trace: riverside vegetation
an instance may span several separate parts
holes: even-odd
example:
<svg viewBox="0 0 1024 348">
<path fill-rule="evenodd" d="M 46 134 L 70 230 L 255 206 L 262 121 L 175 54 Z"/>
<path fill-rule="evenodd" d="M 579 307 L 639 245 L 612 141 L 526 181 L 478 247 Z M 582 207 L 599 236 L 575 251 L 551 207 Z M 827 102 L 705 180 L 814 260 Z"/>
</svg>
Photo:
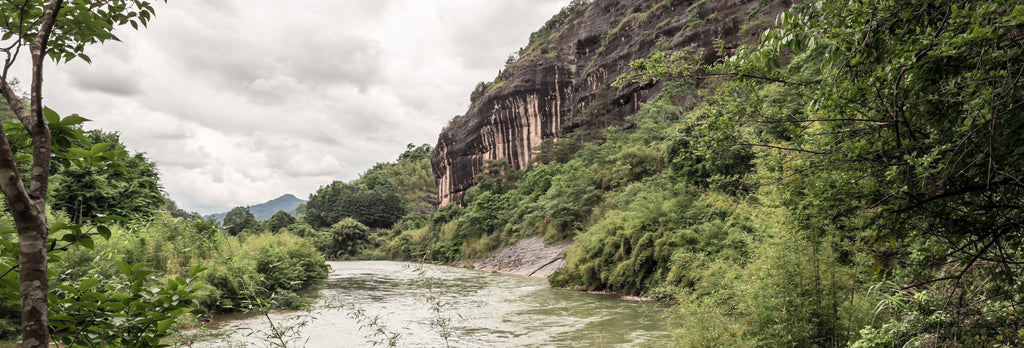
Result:
<svg viewBox="0 0 1024 348">
<path fill-rule="evenodd" d="M 677 301 L 678 344 L 685 346 L 1019 346 L 1024 338 L 1022 292 L 1022 145 L 1024 53 L 1024 6 L 998 1 L 945 2 L 923 1 L 850 3 L 814 2 L 796 5 L 755 43 L 720 51 L 718 62 L 702 63 L 703 51 L 657 52 L 634 64 L 635 73 L 624 78 L 663 84 L 661 95 L 621 125 L 599 130 L 585 129 L 544 143 L 532 166 L 515 172 L 502 160 L 489 163 L 465 197 L 465 206 L 449 205 L 430 215 L 408 214 L 370 248 L 390 258 L 445 261 L 473 258 L 524 237 L 538 235 L 550 242 L 573 238 L 576 244 L 567 251 L 568 264 L 550 278 L 552 285 L 588 290 L 607 290 Z M 604 118 L 600 98 L 583 117 Z"/>
<path fill-rule="evenodd" d="M 285 214 L 260 222 L 240 206 L 223 224 L 181 212 L 149 190 L 123 208 L 101 205 L 107 172 L 55 172 L 49 220 L 79 246 L 53 252 L 52 266 L 55 330 L 75 325 L 113 332 L 133 328 L 104 326 L 138 295 L 137 283 L 158 284 L 171 293 L 192 286 L 183 304 L 161 303 L 174 313 L 242 310 L 269 298 L 282 305 L 296 302 L 296 292 L 324 276 L 323 259 L 393 259 L 446 262 L 483 257 L 487 252 L 529 236 L 541 236 L 550 243 L 574 238 L 565 266 L 549 279 L 554 286 L 648 296 L 675 303 L 676 343 L 681 346 L 1005 346 L 1024 345 L 1022 210 L 1024 203 L 1024 85 L 1024 6 L 1002 1 L 953 2 L 916 0 L 896 2 L 806 2 L 794 6 L 759 42 L 719 51 L 720 60 L 704 64 L 701 51 L 657 52 L 634 64 L 634 74 L 623 78 L 662 84 L 660 95 L 622 123 L 606 121 L 605 100 L 595 100 L 585 116 L 609 128 L 582 128 L 561 138 L 545 140 L 529 168 L 513 172 L 503 160 L 488 163 L 464 203 L 432 210 L 435 189 L 430 170 L 430 146 L 411 146 L 395 162 L 378 164 L 352 183 L 334 182 L 315 192 L 296 217 Z M 547 36 L 587 4 L 575 1 L 539 34 L 532 35 L 530 47 L 542 47 Z M 119 209 L 126 221 L 83 220 L 85 209 Z M 141 308 L 128 313 L 167 331 L 172 320 L 153 316 L 154 308 Z M 143 155 L 133 155 L 140 170 L 118 171 L 132 179 L 154 178 Z M 62 187 L 86 187 L 89 207 L 56 192 Z M 12 274 L 4 274 L 4 313 L 15 313 L 13 299 Z M 4 236 L 3 265 L 13 262 L 11 238 Z M 3 318 L 0 327 L 11 333 L 18 318 Z M 519 60 L 543 52 L 523 49 Z M 111 137 L 97 132 L 87 145 Z"/>
</svg>

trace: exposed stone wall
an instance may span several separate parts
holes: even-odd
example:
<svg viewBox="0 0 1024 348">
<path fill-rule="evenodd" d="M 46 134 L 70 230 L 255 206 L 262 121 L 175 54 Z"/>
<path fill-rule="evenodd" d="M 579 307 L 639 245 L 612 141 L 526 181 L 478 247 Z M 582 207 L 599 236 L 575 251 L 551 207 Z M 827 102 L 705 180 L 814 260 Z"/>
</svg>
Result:
<svg viewBox="0 0 1024 348">
<path fill-rule="evenodd" d="M 527 166 L 543 140 L 560 137 L 580 127 L 587 127 L 591 118 L 584 117 L 586 110 L 600 97 L 609 104 L 601 110 L 604 120 L 610 119 L 621 123 L 644 103 L 656 97 L 661 86 L 632 83 L 616 86 L 611 84 L 629 71 L 631 62 L 646 57 L 656 49 L 674 51 L 689 47 L 704 52 L 704 60 L 711 61 L 716 58 L 714 50 L 716 40 L 723 39 L 727 48 L 758 35 L 760 30 L 739 35 L 744 24 L 764 17 L 773 18 L 789 6 L 789 1 L 726 0 L 692 1 L 688 0 L 595 0 L 592 4 L 565 23 L 547 44 L 553 54 L 528 53 L 498 76 L 499 85 L 483 95 L 455 125 L 441 134 L 431 158 L 441 206 L 454 202 L 461 204 L 464 192 L 477 183 L 475 178 L 488 160 L 506 159 L 514 170 Z"/>
</svg>

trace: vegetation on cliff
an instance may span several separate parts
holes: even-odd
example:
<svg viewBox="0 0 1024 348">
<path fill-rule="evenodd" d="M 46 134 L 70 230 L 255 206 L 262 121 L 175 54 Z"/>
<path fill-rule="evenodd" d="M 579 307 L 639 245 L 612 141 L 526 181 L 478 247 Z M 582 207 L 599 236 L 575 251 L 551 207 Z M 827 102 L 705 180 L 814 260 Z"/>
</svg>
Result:
<svg viewBox="0 0 1024 348">
<path fill-rule="evenodd" d="M 681 345 L 837 346 L 928 346 L 945 342 L 973 346 L 1018 345 L 1022 342 L 1020 297 L 1021 171 L 1021 88 L 1024 6 L 991 1 L 952 3 L 921 0 L 901 3 L 806 3 L 781 16 L 781 27 L 765 34 L 761 45 L 719 50 L 720 60 L 708 62 L 703 51 L 658 52 L 635 64 L 634 80 L 664 85 L 660 95 L 620 127 L 614 124 L 597 134 L 573 133 L 543 144 L 531 165 L 517 172 L 500 160 L 488 163 L 464 198 L 465 207 L 444 207 L 434 216 L 410 218 L 397 226 L 390 256 L 444 260 L 472 257 L 525 236 L 542 235 L 550 242 L 575 237 L 576 243 L 567 253 L 568 265 L 550 278 L 554 285 L 672 298 L 678 302 Z"/>
<path fill-rule="evenodd" d="M 128 156 L 115 135 L 98 132 L 59 147 L 78 161 L 53 170 L 51 190 L 51 278 L 55 282 L 53 328 L 94 327 L 106 333 L 135 330 L 111 319 L 142 297 L 182 298 L 128 311 L 131 317 L 167 329 L 168 321 L 188 310 L 203 313 L 295 304 L 296 293 L 325 276 L 324 259 L 381 258 L 446 262 L 483 257 L 489 251 L 533 235 L 551 242 L 576 241 L 566 253 L 567 264 L 548 279 L 555 286 L 644 296 L 673 301 L 679 346 L 1018 346 L 1024 344 L 1022 275 L 1024 202 L 1024 84 L 1024 6 L 996 1 L 949 2 L 913 0 L 900 2 L 808 2 L 793 7 L 756 45 L 670 51 L 656 46 L 620 83 L 646 86 L 657 96 L 624 119 L 617 119 L 624 108 L 606 85 L 598 89 L 574 121 L 588 124 L 536 145 L 529 163 L 516 170 L 506 158 L 486 162 L 459 204 L 435 208 L 437 191 L 432 180 L 429 145 L 411 146 L 393 163 L 380 163 L 352 182 L 337 181 L 320 188 L 296 216 L 283 212 L 259 222 L 246 207 L 232 209 L 223 225 L 191 215 L 175 217 L 158 209 L 159 184 L 152 164 L 141 155 Z M 665 7 L 686 6 L 687 24 L 702 25 L 697 13 L 714 4 L 666 0 L 629 12 L 603 39 L 631 25 L 652 21 Z M 533 36 L 518 56 L 544 55 L 553 34 L 588 6 L 588 1 L 574 1 Z M 1 331 L 14 331 L 16 279 L 10 271 L 0 275 Z M 8 232 L 0 236 L 0 271 L 14 269 L 16 244 Z M 57 118 L 54 128 L 80 132 L 80 120 Z M 744 30 L 766 25 L 752 4 Z M 493 84 L 481 83 L 471 97 L 475 101 L 494 91 Z M 6 127 L 15 145 L 26 138 L 16 127 Z M 0 225 L 10 228 L 13 218 L 4 209 Z M 128 216 L 127 220 L 105 217 L 106 211 Z"/>
</svg>

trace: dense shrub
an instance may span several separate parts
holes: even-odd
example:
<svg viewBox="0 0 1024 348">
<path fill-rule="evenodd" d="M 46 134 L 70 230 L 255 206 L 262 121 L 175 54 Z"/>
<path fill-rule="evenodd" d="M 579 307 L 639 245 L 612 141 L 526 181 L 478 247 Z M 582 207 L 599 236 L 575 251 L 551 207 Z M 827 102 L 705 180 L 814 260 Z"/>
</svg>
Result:
<svg viewBox="0 0 1024 348">
<path fill-rule="evenodd" d="M 343 259 L 355 256 L 360 253 L 361 248 L 367 247 L 370 242 L 370 228 L 351 218 L 346 218 L 332 226 L 329 230 L 320 232 L 313 238 L 313 242 L 320 251 L 329 259 Z"/>
<path fill-rule="evenodd" d="M 575 286 L 590 290 L 611 290 L 634 294 L 670 296 L 672 291 L 678 287 L 692 286 L 697 277 L 690 272 L 703 266 L 701 259 L 726 259 L 741 263 L 745 262 L 748 252 L 748 244 L 754 233 L 748 218 L 742 215 L 736 204 L 727 197 L 710 194 L 701 194 L 684 184 L 674 184 L 663 178 L 636 183 L 618 196 L 615 203 L 622 208 L 613 211 L 577 237 L 576 244 L 567 251 L 568 265 L 555 273 L 550 280 L 554 286 Z"/>
<path fill-rule="evenodd" d="M 399 194 L 394 183 L 387 179 L 375 175 L 368 178 L 378 177 L 382 182 L 375 182 L 371 180 L 366 183 L 358 182 L 351 184 L 336 181 L 330 185 L 318 189 L 316 193 L 312 195 L 307 203 L 303 220 L 315 228 L 327 228 L 347 218 L 352 218 L 367 226 L 374 228 L 389 228 L 406 213 L 405 203 Z"/>
<path fill-rule="evenodd" d="M 195 293 L 195 305 L 200 313 L 211 310 L 220 311 L 236 311 L 250 309 L 256 302 L 268 300 L 275 292 L 303 290 L 327 275 L 323 256 L 307 241 L 291 234 L 265 234 L 251 235 L 242 240 L 215 228 L 203 219 L 173 218 L 157 213 L 152 220 L 134 222 L 122 227 L 113 227 L 110 240 L 96 240 L 94 249 L 72 248 L 52 260 L 51 269 L 57 273 L 59 282 L 75 282 L 84 278 L 117 279 L 121 274 L 116 266 L 118 262 L 147 265 L 154 270 L 153 276 L 160 282 L 178 277 L 187 277 L 194 266 L 206 269 L 195 277 L 198 284 L 202 285 Z"/>
<path fill-rule="evenodd" d="M 243 245 L 243 252 L 255 253 L 254 258 L 256 272 L 262 275 L 265 289 L 272 292 L 280 289 L 294 291 L 305 289 L 316 282 L 326 277 L 327 267 L 322 256 L 307 240 L 286 234 L 280 235 L 263 234 L 258 236 L 248 238 Z"/>
</svg>

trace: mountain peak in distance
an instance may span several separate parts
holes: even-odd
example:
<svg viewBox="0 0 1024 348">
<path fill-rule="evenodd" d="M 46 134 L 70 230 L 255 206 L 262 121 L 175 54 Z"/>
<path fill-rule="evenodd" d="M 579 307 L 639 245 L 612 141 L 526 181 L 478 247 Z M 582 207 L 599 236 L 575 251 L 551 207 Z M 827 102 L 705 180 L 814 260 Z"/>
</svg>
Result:
<svg viewBox="0 0 1024 348">
<path fill-rule="evenodd" d="M 284 195 L 266 202 L 249 206 L 250 212 L 254 215 L 257 220 L 265 220 L 270 218 L 278 211 L 284 211 L 294 216 L 296 208 L 301 204 L 308 202 L 298 198 L 291 194 L 284 194 Z M 214 217 L 222 221 L 227 214 L 227 212 L 213 214 Z"/>
</svg>

